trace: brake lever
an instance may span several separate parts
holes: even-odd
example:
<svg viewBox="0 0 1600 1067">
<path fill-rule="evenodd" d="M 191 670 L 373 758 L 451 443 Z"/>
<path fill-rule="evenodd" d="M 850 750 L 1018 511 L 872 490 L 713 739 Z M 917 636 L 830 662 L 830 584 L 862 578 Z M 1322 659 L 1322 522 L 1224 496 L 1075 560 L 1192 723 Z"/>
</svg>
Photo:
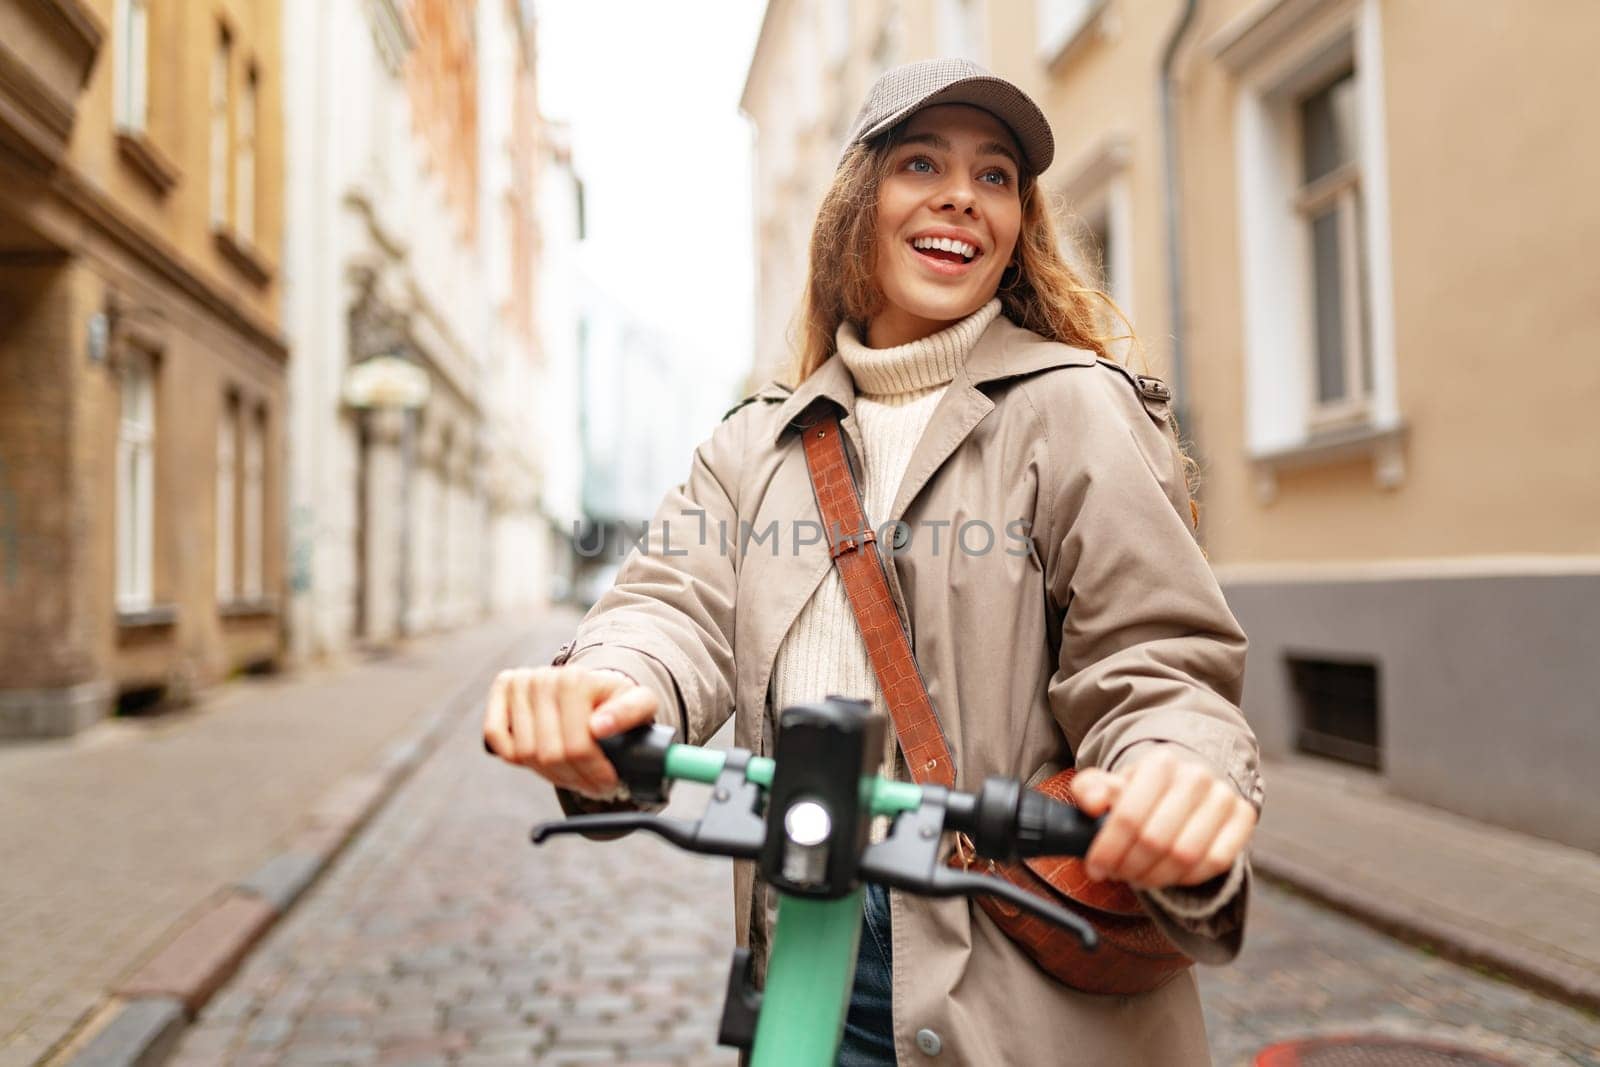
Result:
<svg viewBox="0 0 1600 1067">
<path fill-rule="evenodd" d="M 678 847 L 691 851 L 705 851 L 697 847 L 696 832 L 699 828 L 699 823 L 641 813 L 623 812 L 582 815 L 537 824 L 530 833 L 531 843 L 538 845 L 557 835 L 613 832 L 626 833 L 635 830 L 645 830 L 660 836 Z"/>
<path fill-rule="evenodd" d="M 933 871 L 931 885 L 922 887 L 928 895 L 939 896 L 963 895 L 968 896 L 989 895 L 998 897 L 1053 924 L 1064 928 L 1076 935 L 1085 950 L 1092 952 L 1098 949 L 1099 937 L 1093 926 L 1080 916 L 1043 898 L 1028 892 L 999 877 L 975 874 L 941 866 Z"/>
<path fill-rule="evenodd" d="M 666 838 L 679 848 L 694 849 L 694 832 L 699 826 L 698 822 L 689 822 L 684 819 L 666 819 L 637 811 L 608 811 L 608 813 L 589 816 L 575 816 L 539 823 L 527 836 L 537 846 L 562 833 L 629 833 L 635 830 L 648 830 L 658 837 Z"/>
<path fill-rule="evenodd" d="M 950 869 L 939 861 L 939 842 L 944 829 L 946 790 L 936 786 L 923 786 L 923 800 L 916 812 L 906 812 L 896 817 L 887 840 L 868 846 L 863 854 L 858 872 L 863 879 L 934 896 L 991 894 L 1073 933 L 1087 951 L 1094 951 L 1100 942 L 1096 931 L 1084 918 L 1025 891 L 1000 878 Z"/>
<path fill-rule="evenodd" d="M 758 858 L 767 833 L 761 810 L 761 788 L 745 776 L 751 753 L 741 749 L 729 750 L 702 818 L 690 821 L 637 812 L 613 812 L 575 816 L 536 825 L 529 836 L 536 846 L 554 835 L 573 833 L 624 833 L 644 829 L 689 852 L 743 859 Z"/>
</svg>

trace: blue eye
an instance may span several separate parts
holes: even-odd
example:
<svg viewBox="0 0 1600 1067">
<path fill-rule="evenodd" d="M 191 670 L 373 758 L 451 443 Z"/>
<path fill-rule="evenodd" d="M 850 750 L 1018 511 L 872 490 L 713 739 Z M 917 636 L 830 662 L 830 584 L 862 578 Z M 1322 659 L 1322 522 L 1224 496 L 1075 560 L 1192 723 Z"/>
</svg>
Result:
<svg viewBox="0 0 1600 1067">
<path fill-rule="evenodd" d="M 984 173 L 980 178 L 981 181 L 995 176 L 998 180 L 990 182 L 998 187 L 1003 187 L 1010 184 L 1011 179 L 1009 173 L 1002 168 L 995 168 Z M 916 156 L 911 158 L 903 165 L 903 169 L 913 169 L 919 164 L 927 165 L 928 170 L 915 170 L 916 173 L 932 173 L 934 166 L 931 160 L 925 156 Z"/>
</svg>

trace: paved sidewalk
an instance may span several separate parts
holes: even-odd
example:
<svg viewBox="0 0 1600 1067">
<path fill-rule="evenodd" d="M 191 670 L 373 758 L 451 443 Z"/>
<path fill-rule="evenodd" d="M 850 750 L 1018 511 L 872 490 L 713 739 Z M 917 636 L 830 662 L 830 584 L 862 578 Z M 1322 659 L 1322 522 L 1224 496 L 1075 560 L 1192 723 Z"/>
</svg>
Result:
<svg viewBox="0 0 1600 1067">
<path fill-rule="evenodd" d="M 80 1026 L 115 989 L 196 917 L 216 909 L 217 901 L 285 846 L 314 805 L 360 818 L 367 796 L 344 796 L 337 787 L 368 781 L 387 748 L 439 710 L 536 627 L 532 618 L 483 624 L 454 634 L 416 641 L 388 658 L 341 669 L 245 680 L 210 691 L 193 710 L 148 719 L 107 721 L 74 739 L 0 746 L 0 995 L 0 1067 L 31 1065 Z M 564 611 L 545 626 L 568 630 L 572 621 Z"/>
<path fill-rule="evenodd" d="M 1267 800 L 1252 852 L 1258 869 L 1390 931 L 1421 940 L 1454 957 L 1479 964 L 1594 1011 L 1600 1011 L 1600 856 L 1488 825 L 1389 795 L 1380 777 L 1311 759 L 1273 761 L 1265 769 Z"/>
<path fill-rule="evenodd" d="M 714 1044 L 733 939 L 730 860 L 688 854 L 642 833 L 604 843 L 562 837 L 536 849 L 527 840 L 533 823 L 561 816 L 551 788 L 540 778 L 482 753 L 480 717 L 467 710 L 456 719 L 449 735 L 185 1032 L 168 1067 L 297 1067 L 376 1064 L 417 1067 L 496 1067 L 537 1063 L 545 1067 L 732 1067 L 736 1056 Z M 691 819 L 703 811 L 708 786 L 677 783 L 669 813 Z M 551 642 L 529 651 L 529 662 L 555 651 Z"/>
</svg>

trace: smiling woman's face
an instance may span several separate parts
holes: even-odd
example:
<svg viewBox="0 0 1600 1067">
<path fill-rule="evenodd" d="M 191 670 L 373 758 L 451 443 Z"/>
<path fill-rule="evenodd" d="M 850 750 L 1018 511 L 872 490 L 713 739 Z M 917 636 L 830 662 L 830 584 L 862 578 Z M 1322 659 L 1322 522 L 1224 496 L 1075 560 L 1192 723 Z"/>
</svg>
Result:
<svg viewBox="0 0 1600 1067">
<path fill-rule="evenodd" d="M 890 153 L 890 169 L 880 186 L 877 213 L 877 258 L 875 278 L 887 298 L 885 307 L 868 325 L 867 345 L 879 349 L 919 339 L 971 314 L 994 296 L 1016 245 L 1021 222 L 1019 183 L 1020 150 L 1006 125 L 985 110 L 965 105 L 936 105 L 917 112 Z M 964 243 L 972 258 L 936 247 L 918 250 L 930 238 L 948 238 Z"/>
</svg>

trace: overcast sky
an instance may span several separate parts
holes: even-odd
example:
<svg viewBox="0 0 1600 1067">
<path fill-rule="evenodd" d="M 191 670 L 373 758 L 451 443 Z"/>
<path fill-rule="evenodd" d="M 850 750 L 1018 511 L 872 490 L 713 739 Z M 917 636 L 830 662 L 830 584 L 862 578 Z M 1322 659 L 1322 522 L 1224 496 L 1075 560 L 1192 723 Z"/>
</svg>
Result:
<svg viewBox="0 0 1600 1067">
<path fill-rule="evenodd" d="M 749 124 L 737 107 L 764 7 L 760 0 L 696 0 L 692 3 L 639 0 L 538 0 L 539 88 L 543 113 L 572 124 L 575 163 L 585 184 L 590 268 L 597 282 L 621 302 L 707 360 L 714 377 L 730 391 L 750 365 L 753 277 Z"/>
</svg>

